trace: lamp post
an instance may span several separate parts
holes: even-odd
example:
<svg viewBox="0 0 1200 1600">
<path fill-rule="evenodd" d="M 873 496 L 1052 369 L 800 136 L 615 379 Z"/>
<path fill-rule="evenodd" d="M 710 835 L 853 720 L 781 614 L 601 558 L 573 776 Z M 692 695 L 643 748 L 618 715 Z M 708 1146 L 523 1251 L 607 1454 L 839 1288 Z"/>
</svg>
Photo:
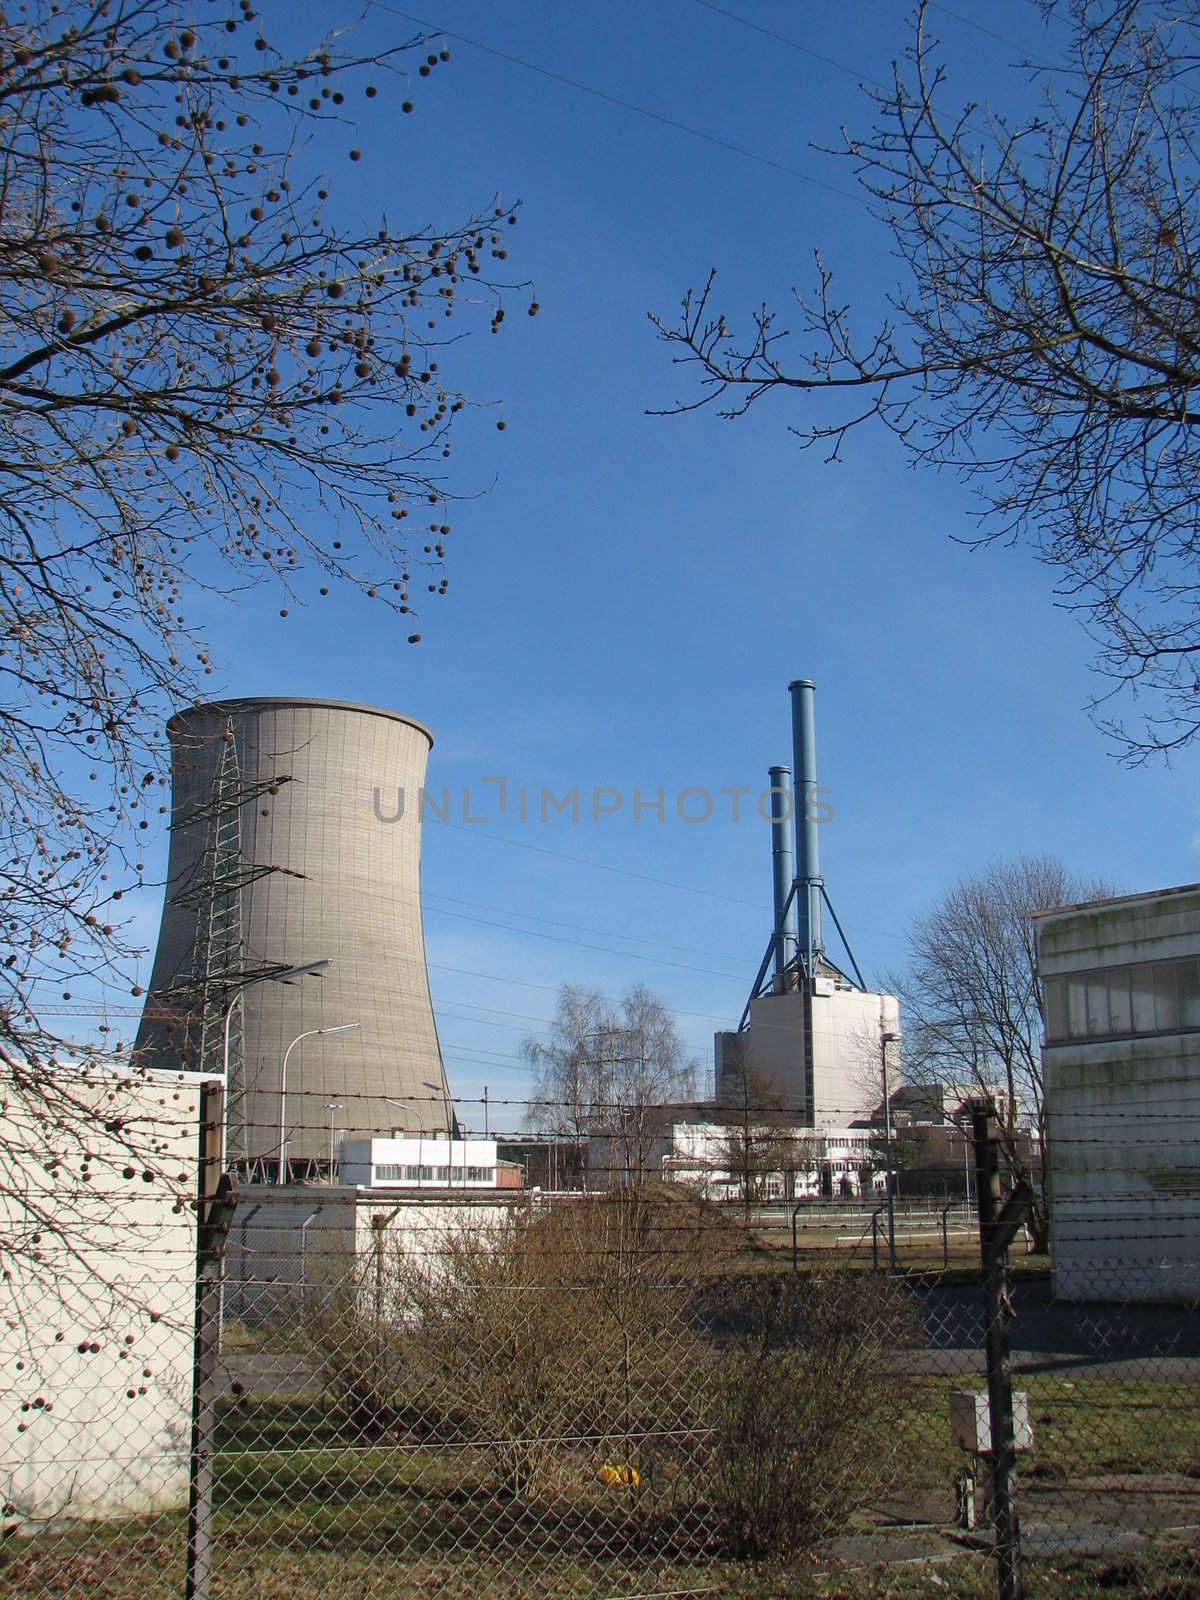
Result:
<svg viewBox="0 0 1200 1600">
<path fill-rule="evenodd" d="M 247 988 L 262 982 L 290 983 L 296 979 L 313 974 L 321 974 L 332 962 L 326 958 L 312 962 L 288 967 L 251 976 L 240 983 L 226 1010 L 223 1025 L 223 1069 L 225 1088 L 220 1158 L 222 1169 L 226 1163 L 226 1151 L 228 1139 L 230 1030 L 233 1015 Z"/>
<path fill-rule="evenodd" d="M 889 1272 L 894 1275 L 896 1270 L 892 1143 L 892 1132 L 887 1048 L 890 1043 L 898 1042 L 900 1035 L 894 1032 L 882 1032 L 880 1036 L 885 1130 L 885 1174 L 888 1232 Z"/>
<path fill-rule="evenodd" d="M 343 1103 L 326 1103 L 325 1108 L 329 1113 L 329 1159 L 330 1179 L 333 1180 L 335 1155 L 334 1144 L 334 1119 L 337 1111 L 345 1108 Z"/>
<path fill-rule="evenodd" d="M 430 1080 L 421 1080 L 421 1087 L 431 1090 L 443 1100 L 447 1122 L 448 1157 L 447 1162 L 447 1186 L 452 1187 L 453 1179 L 454 1117 L 447 1084 L 443 1078 L 442 1083 L 435 1083 Z"/>
<path fill-rule="evenodd" d="M 277 1183 L 282 1184 L 286 1181 L 287 1163 L 287 1141 L 285 1116 L 287 1073 L 288 1060 L 292 1050 L 305 1039 L 315 1036 L 323 1036 L 342 1033 L 360 1028 L 360 1023 L 353 1022 L 333 1026 L 316 1028 L 303 1032 L 289 1044 L 284 1054 L 281 1067 L 278 1142 L 279 1157 Z"/>
</svg>

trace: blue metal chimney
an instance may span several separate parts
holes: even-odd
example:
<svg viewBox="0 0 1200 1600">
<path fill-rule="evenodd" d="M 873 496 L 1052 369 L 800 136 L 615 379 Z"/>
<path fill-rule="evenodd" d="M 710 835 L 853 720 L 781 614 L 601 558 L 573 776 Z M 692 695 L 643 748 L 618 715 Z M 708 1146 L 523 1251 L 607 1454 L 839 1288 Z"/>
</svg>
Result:
<svg viewBox="0 0 1200 1600">
<path fill-rule="evenodd" d="M 814 687 L 812 680 L 802 679 L 789 683 L 792 710 L 795 787 L 794 824 L 796 847 L 795 875 L 799 949 L 806 977 L 813 977 L 815 956 L 823 953 L 822 914 L 823 885 L 820 870 L 815 791 L 817 787 L 815 746 Z"/>
<path fill-rule="evenodd" d="M 790 766 L 781 765 L 769 767 L 774 913 L 774 972 L 778 981 L 776 988 L 783 988 L 782 975 L 795 960 L 797 949 L 796 899 L 793 890 L 793 861 L 789 829 L 794 803 Z"/>
</svg>

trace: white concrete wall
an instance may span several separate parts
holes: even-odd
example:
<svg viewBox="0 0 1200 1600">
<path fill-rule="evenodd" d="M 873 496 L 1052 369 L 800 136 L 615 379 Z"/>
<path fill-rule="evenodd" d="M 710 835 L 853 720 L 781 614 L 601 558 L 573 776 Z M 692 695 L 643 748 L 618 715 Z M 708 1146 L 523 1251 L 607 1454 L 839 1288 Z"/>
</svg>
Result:
<svg viewBox="0 0 1200 1600">
<path fill-rule="evenodd" d="M 457 1199 L 384 1196 L 381 1192 L 348 1187 L 298 1186 L 242 1188 L 226 1256 L 225 1314 L 253 1326 L 300 1310 L 305 1294 L 316 1294 L 356 1281 L 362 1282 L 378 1249 L 390 1258 L 397 1250 L 435 1265 L 455 1237 L 479 1238 L 494 1233 L 530 1205 L 530 1196 L 522 1191 L 497 1191 L 494 1196 Z"/>
<path fill-rule="evenodd" d="M 0 1361 L 6 1380 L 0 1399 L 0 1490 L 8 1507 L 7 1520 L 37 1528 L 82 1519 L 133 1517 L 187 1505 L 195 1246 L 194 1213 L 186 1201 L 194 1193 L 198 1144 L 199 1080 L 172 1073 L 121 1074 L 71 1069 L 26 1090 L 5 1076 L 0 1114 L 0 1146 L 4 1153 L 0 1214 L 9 1271 L 0 1285 Z"/>
<path fill-rule="evenodd" d="M 813 1055 L 813 1091 L 811 1107 L 805 1091 L 804 1062 L 805 997 L 799 992 L 763 996 L 751 1003 L 748 1059 L 751 1071 L 769 1087 L 782 1109 L 814 1126 L 841 1126 L 871 1114 L 881 1102 L 879 1040 L 882 1031 L 899 1032 L 899 1004 L 894 996 L 835 986 L 832 980 L 818 979 L 812 999 Z M 899 1087 L 899 1052 L 892 1046 L 890 1061 L 897 1071 L 891 1087 Z"/>
<path fill-rule="evenodd" d="M 1064 1298 L 1086 1300 L 1193 1300 L 1200 1295 L 1200 1030 L 1137 1038 L 1081 1040 L 1046 1047 L 1043 1051 L 1048 1174 L 1051 1200 L 1051 1249 L 1055 1291 Z M 1043 978 L 1108 966 L 1192 956 L 1200 952 L 1200 891 L 1193 889 L 1098 903 L 1038 920 L 1039 966 Z"/>
<path fill-rule="evenodd" d="M 900 1032 L 899 1005 L 895 996 L 840 988 L 826 995 L 815 993 L 812 1001 L 813 1017 L 814 1089 L 812 1119 L 814 1127 L 843 1127 L 857 1119 L 870 1116 L 882 1102 L 880 1039 L 882 1032 Z M 889 1087 L 893 1090 L 900 1085 L 900 1054 L 898 1045 L 889 1045 Z"/>
<path fill-rule="evenodd" d="M 750 1033 L 747 1059 L 750 1073 L 767 1088 L 783 1110 L 801 1120 L 806 1120 L 808 1113 L 804 1065 L 805 998 L 799 991 L 765 996 L 752 1001 L 750 1009 Z M 722 1087 L 718 1081 L 718 1095 Z"/>
</svg>

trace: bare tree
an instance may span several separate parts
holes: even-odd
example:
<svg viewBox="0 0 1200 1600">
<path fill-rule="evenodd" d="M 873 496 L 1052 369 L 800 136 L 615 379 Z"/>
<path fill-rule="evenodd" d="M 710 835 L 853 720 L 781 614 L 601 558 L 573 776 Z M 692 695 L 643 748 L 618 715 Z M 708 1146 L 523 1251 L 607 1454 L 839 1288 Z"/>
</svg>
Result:
<svg viewBox="0 0 1200 1600">
<path fill-rule="evenodd" d="M 1103 884 L 1080 881 L 1053 858 L 1042 856 L 1005 860 L 955 885 L 909 931 L 909 973 L 897 983 L 905 1024 L 905 1069 L 910 1081 L 952 1085 L 963 1099 L 973 1094 L 996 1102 L 1002 1152 L 1013 1175 L 1036 1182 L 1037 1196 L 1031 1228 L 1036 1249 L 1047 1248 L 1048 1208 L 1043 1159 L 1037 1172 L 1031 1170 L 1033 1154 L 1045 1147 L 1041 1053 L 1044 1025 L 1032 916 L 1037 911 L 1111 893 Z"/>
<path fill-rule="evenodd" d="M 736 417 L 772 390 L 809 396 L 799 436 L 836 458 L 847 432 L 870 420 L 890 428 L 917 462 L 958 472 L 980 490 L 983 506 L 978 542 L 1028 537 L 1055 572 L 1060 603 L 1079 610 L 1097 646 L 1096 665 L 1112 682 L 1093 702 L 1092 713 L 1133 759 L 1186 744 L 1200 731 L 1200 606 L 1197 602 L 1200 418 L 1194 399 L 1199 378 L 1200 108 L 1194 90 L 1200 11 L 1163 0 L 1041 0 L 1065 51 L 1059 66 L 1023 68 L 1035 91 L 1034 109 L 1011 118 L 956 101 L 919 3 L 913 45 L 890 87 L 874 94 L 875 127 L 843 148 L 889 234 L 904 273 L 881 316 L 861 323 L 818 254 L 812 294 L 797 293 L 797 327 L 785 330 L 765 304 L 753 314 L 749 336 L 738 335 L 714 301 L 714 282 L 686 295 L 678 323 L 655 322 L 679 362 L 698 365 L 702 390 L 675 411 L 716 403 Z M 1128 733 L 1101 708 L 1122 685 L 1145 692 L 1147 707 L 1137 733 Z"/>
<path fill-rule="evenodd" d="M 628 1180 L 645 1174 L 651 1145 L 661 1125 L 661 1109 L 694 1096 L 697 1063 L 687 1057 L 672 1016 L 662 1000 L 641 984 L 632 985 L 616 1006 L 597 990 L 566 983 L 561 990 L 549 1042 L 530 1037 L 523 1042 L 522 1053 L 535 1074 L 528 1121 L 582 1141 L 597 1133 L 609 1139 L 610 1164 L 618 1165 Z"/>
<path fill-rule="evenodd" d="M 451 423 L 467 402 L 440 369 L 461 315 L 499 327 L 510 206 L 447 224 L 345 219 L 324 166 L 357 160 L 366 135 L 395 137 L 412 109 L 406 76 L 430 76 L 449 52 L 416 38 L 369 56 L 326 42 L 299 56 L 281 55 L 249 0 L 186 25 L 169 0 L 32 0 L 0 17 L 0 808 L 0 872 L 7 950 L 0 967 L 0 1057 L 7 1073 L 57 1107 L 68 1097 L 53 1069 L 67 1047 L 48 1017 L 89 976 L 132 987 L 119 901 L 143 880 L 142 840 L 164 811 L 160 732 L 165 713 L 198 697 L 213 661 L 194 614 L 200 597 L 214 593 L 288 607 L 348 586 L 391 610 L 412 643 L 417 597 L 444 592 Z M 73 1164 L 88 1161 L 86 1097 L 79 1102 Z M 8 1242 L 34 1259 L 37 1218 Z"/>
<path fill-rule="evenodd" d="M 798 1140 L 782 1100 L 766 1078 L 750 1066 L 740 1052 L 728 1061 L 718 1089 L 719 1113 L 727 1128 L 720 1141 L 716 1158 L 737 1181 L 747 1222 L 752 1206 L 766 1200 L 770 1175 L 799 1171 L 805 1155 L 802 1140 Z"/>
</svg>

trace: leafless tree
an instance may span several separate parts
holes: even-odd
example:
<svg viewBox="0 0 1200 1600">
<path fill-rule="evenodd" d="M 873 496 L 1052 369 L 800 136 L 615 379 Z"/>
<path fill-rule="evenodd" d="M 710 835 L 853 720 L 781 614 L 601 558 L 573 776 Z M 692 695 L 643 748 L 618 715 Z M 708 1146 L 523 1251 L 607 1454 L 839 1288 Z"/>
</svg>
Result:
<svg viewBox="0 0 1200 1600">
<path fill-rule="evenodd" d="M 740 336 L 715 302 L 714 280 L 686 296 L 677 323 L 655 322 L 679 362 L 699 367 L 700 393 L 670 409 L 681 411 L 716 403 L 736 417 L 774 389 L 807 397 L 799 437 L 836 458 L 847 433 L 867 421 L 888 426 L 918 463 L 951 469 L 976 486 L 983 500 L 977 542 L 1027 537 L 1057 574 L 1056 597 L 1080 612 L 1097 646 L 1096 665 L 1110 681 L 1093 703 L 1093 714 L 1132 760 L 1186 744 L 1200 731 L 1200 613 L 1198 586 L 1200 311 L 1200 103 L 1194 94 L 1200 11 L 1163 0 L 1041 0 L 1054 38 L 1065 41 L 1059 66 L 1027 65 L 1015 117 L 958 102 L 920 2 L 912 47 L 889 87 L 874 94 L 874 127 L 843 147 L 903 266 L 885 312 L 865 321 L 843 300 L 819 254 L 812 293 L 797 292 L 797 326 L 788 331 L 765 304 Z M 1106 707 L 1123 685 L 1145 695 L 1141 724 L 1129 733 Z"/>
<path fill-rule="evenodd" d="M 727 1062 L 718 1090 L 719 1113 L 727 1128 L 719 1144 L 716 1159 L 737 1181 L 747 1222 L 752 1206 L 766 1200 L 770 1175 L 802 1170 L 805 1151 L 780 1096 L 768 1080 L 739 1054 Z"/>
<path fill-rule="evenodd" d="M 951 1085 L 962 1099 L 973 1095 L 996 1102 L 1002 1152 L 1012 1175 L 1035 1181 L 1038 1193 L 1031 1228 L 1036 1249 L 1046 1249 L 1048 1213 L 1044 1158 L 1032 1172 L 1033 1155 L 1045 1149 L 1042 1066 L 1043 1006 L 1037 967 L 1032 913 L 1112 892 L 1102 884 L 1076 879 L 1056 859 L 1043 856 L 1004 860 L 954 885 L 909 931 L 909 972 L 896 983 L 904 1019 L 905 1071 L 910 1081 Z"/>
<path fill-rule="evenodd" d="M 349 586 L 396 612 L 398 629 L 414 643 L 416 598 L 445 591 L 450 424 L 467 402 L 440 367 L 462 317 L 498 328 L 504 314 L 498 281 L 516 211 L 502 204 L 452 224 L 347 219 L 325 168 L 357 160 L 366 137 L 399 137 L 416 80 L 437 70 L 449 52 L 421 38 L 357 56 L 343 35 L 296 57 L 279 53 L 261 16 L 244 0 L 187 24 L 169 0 L 30 0 L 0 16 L 0 878 L 7 948 L 0 962 L 0 1059 L 8 1076 L 61 1108 L 71 1096 L 53 1069 L 67 1047 L 49 1018 L 88 976 L 131 986 L 119 901 L 143 879 L 142 841 L 165 811 L 159 737 L 165 712 L 198 697 L 213 664 L 195 612 L 205 594 L 237 595 L 241 605 L 289 607 Z M 83 1097 L 72 1150 L 56 1149 L 57 1161 L 87 1165 L 89 1121 Z M 7 1246 L 35 1260 L 39 1218 L 8 1230 Z M 20 1173 L 23 1157 L 9 1150 L 6 1173 Z"/>
<path fill-rule="evenodd" d="M 645 1175 L 650 1146 L 662 1122 L 662 1108 L 694 1096 L 697 1064 L 687 1057 L 672 1016 L 662 1000 L 641 984 L 632 985 L 616 1006 L 597 990 L 567 983 L 562 987 L 549 1042 L 531 1037 L 524 1040 L 521 1051 L 535 1074 L 528 1121 L 583 1140 L 596 1133 L 608 1137 L 610 1159 L 632 1182 Z"/>
</svg>

